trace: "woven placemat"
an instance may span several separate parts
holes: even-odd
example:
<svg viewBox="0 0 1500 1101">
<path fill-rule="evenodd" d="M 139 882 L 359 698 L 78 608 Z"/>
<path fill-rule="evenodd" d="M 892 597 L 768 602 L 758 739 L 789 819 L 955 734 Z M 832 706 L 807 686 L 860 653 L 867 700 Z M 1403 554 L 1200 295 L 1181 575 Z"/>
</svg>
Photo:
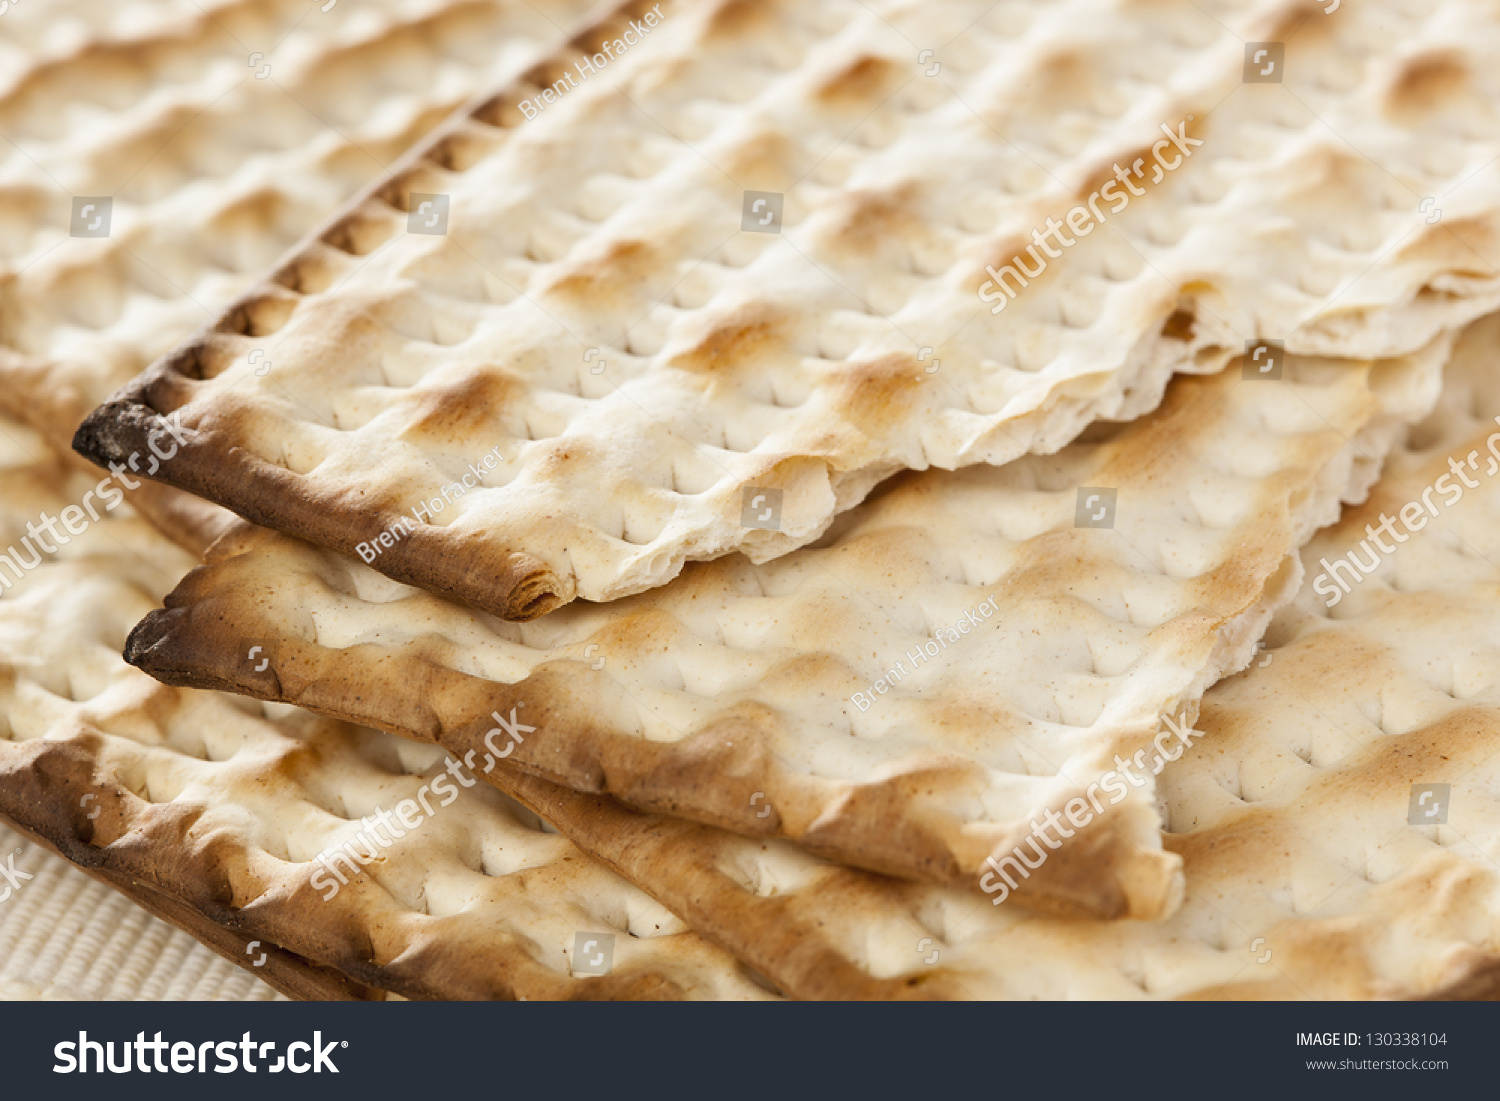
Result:
<svg viewBox="0 0 1500 1101">
<path fill-rule="evenodd" d="M 259 1001 L 284 999 L 269 986 L 72 865 L 10 829 L 0 825 L 0 1000 L 208 1000 Z"/>
</svg>

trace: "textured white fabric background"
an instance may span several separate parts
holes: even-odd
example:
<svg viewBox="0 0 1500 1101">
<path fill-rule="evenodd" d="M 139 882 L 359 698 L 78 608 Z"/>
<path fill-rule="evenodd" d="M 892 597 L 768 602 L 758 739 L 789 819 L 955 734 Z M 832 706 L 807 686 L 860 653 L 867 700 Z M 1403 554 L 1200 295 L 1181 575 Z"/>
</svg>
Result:
<svg viewBox="0 0 1500 1101">
<path fill-rule="evenodd" d="M 13 855 L 16 871 L 31 874 L 0 903 L 0 1000 L 282 1000 L 279 994 L 251 974 L 221 958 L 183 932 L 150 915 L 133 902 L 11 830 L 0 825 L 0 865 L 7 865 Z M 0 878 L 0 896 L 10 885 Z"/>
</svg>

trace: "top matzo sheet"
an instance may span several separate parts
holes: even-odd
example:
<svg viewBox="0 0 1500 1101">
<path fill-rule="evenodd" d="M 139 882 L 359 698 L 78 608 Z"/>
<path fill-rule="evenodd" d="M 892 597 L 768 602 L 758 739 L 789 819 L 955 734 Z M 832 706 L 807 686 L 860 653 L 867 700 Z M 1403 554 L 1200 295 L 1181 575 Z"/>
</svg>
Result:
<svg viewBox="0 0 1500 1101">
<path fill-rule="evenodd" d="M 178 415 L 186 445 L 154 475 L 296 537 L 361 556 L 378 571 L 510 619 L 529 619 L 576 597 L 605 601 L 665 583 L 688 561 L 740 550 L 759 563 L 808 542 L 895 470 L 1000 462 L 1060 447 L 1096 418 L 1132 418 L 1154 405 L 1173 370 L 1212 370 L 1256 339 L 1312 355 L 1399 356 L 1499 304 L 1500 76 L 1500 21 L 1486 5 L 1375 0 L 1330 11 L 1309 3 L 1078 0 L 1068 3 L 635 0 L 421 146 L 197 338 L 160 360 L 84 423 L 75 446 L 98 462 L 143 453 L 159 412 Z"/>
</svg>

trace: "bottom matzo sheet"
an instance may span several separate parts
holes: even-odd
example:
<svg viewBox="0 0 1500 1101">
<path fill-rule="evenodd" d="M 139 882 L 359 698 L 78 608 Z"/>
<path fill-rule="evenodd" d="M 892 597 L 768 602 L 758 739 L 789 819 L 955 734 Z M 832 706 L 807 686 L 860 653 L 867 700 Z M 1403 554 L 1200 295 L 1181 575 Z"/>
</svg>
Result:
<svg viewBox="0 0 1500 1101">
<path fill-rule="evenodd" d="M 167 688 L 131 669 L 119 658 L 126 631 L 192 561 L 131 513 L 106 478 L 85 477 L 26 428 L 6 421 L 0 429 L 0 591 L 0 815 L 228 955 L 257 939 L 275 956 L 257 972 L 250 956 L 238 960 L 248 971 L 297 996 L 472 998 L 759 998 L 767 994 L 732 958 L 686 931 L 683 922 L 476 777 L 445 772 L 444 754 L 373 731 L 228 696 Z"/>
</svg>

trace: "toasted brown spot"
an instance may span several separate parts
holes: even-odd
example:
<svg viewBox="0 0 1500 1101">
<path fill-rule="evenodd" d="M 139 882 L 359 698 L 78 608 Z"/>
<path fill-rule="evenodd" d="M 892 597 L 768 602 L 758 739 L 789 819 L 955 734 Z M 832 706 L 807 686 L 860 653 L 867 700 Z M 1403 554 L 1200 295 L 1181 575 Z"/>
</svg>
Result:
<svg viewBox="0 0 1500 1101">
<path fill-rule="evenodd" d="M 827 105 L 845 106 L 855 104 L 868 105 L 890 93 L 897 68 L 890 62 L 872 55 L 864 55 L 826 79 L 818 89 L 816 94 L 819 101 Z"/>
<path fill-rule="evenodd" d="M 1191 876 L 1207 869 L 1245 871 L 1254 868 L 1267 875 L 1271 870 L 1272 863 L 1283 864 L 1275 858 L 1289 847 L 1286 829 L 1262 808 L 1252 806 L 1241 810 L 1239 814 L 1217 825 L 1163 838 L 1165 847 L 1183 857 L 1185 870 Z"/>
<path fill-rule="evenodd" d="M 413 393 L 417 399 L 415 416 L 401 434 L 404 439 L 417 440 L 427 436 L 434 442 L 450 442 L 454 439 L 470 439 L 483 435 L 486 429 L 493 434 L 507 404 L 522 388 L 513 376 L 493 370 L 473 374 L 447 385 L 417 388 Z"/>
<path fill-rule="evenodd" d="M 631 297 L 660 270 L 660 259 L 657 248 L 642 240 L 617 240 L 609 243 L 602 255 L 582 260 L 571 265 L 548 288 L 549 293 L 572 299 L 576 302 L 590 302 L 600 306 Z"/>
<path fill-rule="evenodd" d="M 1039 112 L 1059 112 L 1070 109 L 1091 107 L 1100 87 L 1099 73 L 1093 62 L 1073 50 L 1061 50 L 1041 60 L 1026 83 L 1015 90 L 1009 100 L 1010 108 L 1029 116 Z"/>
<path fill-rule="evenodd" d="M 770 19 L 769 6 L 754 0 L 721 0 L 707 20 L 700 40 L 706 43 L 720 38 L 733 40 L 741 38 L 758 25 L 769 23 Z"/>
<path fill-rule="evenodd" d="M 1313 0 L 1289 0 L 1286 4 L 1271 15 L 1262 25 L 1265 29 L 1245 34 L 1247 41 L 1288 43 L 1288 68 L 1293 67 L 1291 39 L 1297 38 L 1299 44 L 1307 44 L 1311 39 L 1330 33 L 1327 25 L 1337 21 L 1325 19 L 1327 12 Z"/>
<path fill-rule="evenodd" d="M 1096 204 L 1101 215 L 1107 219 L 1113 216 L 1112 208 L 1122 195 L 1133 201 L 1141 196 L 1133 195 L 1125 185 L 1120 183 L 1115 171 L 1116 164 L 1122 169 L 1137 190 L 1149 190 L 1157 185 L 1153 180 L 1158 163 L 1152 152 L 1152 144 L 1147 144 L 1097 165 L 1079 185 L 1075 192 L 1076 199 L 1086 207 L 1091 195 L 1102 190 L 1109 182 L 1116 184 L 1109 198 L 1102 195 Z M 1175 145 L 1161 151 L 1169 164 L 1179 155 Z M 1188 137 L 1201 139 L 1201 135 L 1196 133 L 1195 120 L 1187 123 L 1186 133 Z M 1058 212 L 1054 217 L 1064 220 L 1066 212 Z M 1140 162 L 1140 176 L 1136 175 L 1136 161 Z M 1187 163 L 1184 157 L 1179 168 Z M 1092 207 L 1089 218 L 1093 220 Z"/>
<path fill-rule="evenodd" d="M 730 373 L 739 367 L 786 351 L 787 343 L 783 330 L 784 319 L 779 311 L 763 304 L 741 307 L 727 316 L 717 319 L 695 344 L 674 357 L 671 365 L 682 370 L 717 374 Z"/>
<path fill-rule="evenodd" d="M 795 144 L 779 133 L 761 132 L 744 141 L 729 152 L 725 165 L 726 173 L 745 190 L 785 191 L 800 174 L 796 162 L 798 150 Z"/>
<path fill-rule="evenodd" d="M 586 439 L 574 436 L 566 436 L 534 443 L 532 456 L 528 461 L 533 464 L 538 477 L 558 477 L 583 471 L 593 471 L 601 459 L 601 448 Z"/>
<path fill-rule="evenodd" d="M 1177 309 L 1167 318 L 1162 327 L 1161 334 L 1164 338 L 1185 342 L 1192 340 L 1195 329 L 1195 315 L 1189 310 Z"/>
<path fill-rule="evenodd" d="M 1173 441 L 1191 438 L 1193 426 L 1205 423 L 1222 400 L 1225 392 L 1234 382 L 1228 374 L 1205 376 L 1181 375 L 1174 379 L 1161 404 L 1137 423 L 1150 425 L 1160 438 Z M 1101 484 L 1114 485 L 1140 484 L 1170 463 L 1175 452 L 1119 446 L 1109 448 L 1104 460 L 1098 467 L 1096 477 L 1115 479 Z M 1259 584 L 1260 575 L 1256 574 L 1255 583 Z"/>
<path fill-rule="evenodd" d="M 1026 287 L 1043 281 L 1062 258 L 1051 258 L 1028 237 L 1016 236 L 1002 239 L 986 250 L 981 261 L 1003 274 L 1002 289 L 1008 294 L 1018 294 Z M 982 266 L 976 276 L 976 287 L 983 287 L 986 281 L 994 282 L 986 268 Z M 1049 266 L 1038 272 L 1038 261 L 1028 250 L 1033 247 L 1035 255 Z M 1007 266 L 1018 274 L 1004 271 Z M 1034 277 L 1027 272 L 1037 272 Z"/>
<path fill-rule="evenodd" d="M 869 361 L 845 364 L 839 371 L 840 389 L 839 404 L 851 421 L 868 435 L 885 434 L 900 420 L 910 415 L 910 392 L 920 387 L 925 365 L 908 353 L 891 353 Z"/>
<path fill-rule="evenodd" d="M 913 213 L 914 185 L 906 184 L 895 189 L 880 191 L 853 191 L 842 197 L 836 215 L 837 220 L 833 233 L 833 240 L 856 252 L 871 253 L 892 238 L 903 236 L 921 225 Z"/>
<path fill-rule="evenodd" d="M 1013 264 L 1014 258 L 1019 254 L 1028 268 L 1034 268 L 1034 263 L 1024 250 L 1033 243 L 1029 237 L 1018 235 L 1000 239 L 988 247 L 981 259 L 982 263 L 998 269 L 1005 265 Z"/>
<path fill-rule="evenodd" d="M 1469 73 L 1460 56 L 1452 51 L 1432 51 L 1406 59 L 1386 94 L 1386 109 L 1391 115 L 1398 116 L 1428 113 L 1462 94 L 1468 83 Z"/>
</svg>

